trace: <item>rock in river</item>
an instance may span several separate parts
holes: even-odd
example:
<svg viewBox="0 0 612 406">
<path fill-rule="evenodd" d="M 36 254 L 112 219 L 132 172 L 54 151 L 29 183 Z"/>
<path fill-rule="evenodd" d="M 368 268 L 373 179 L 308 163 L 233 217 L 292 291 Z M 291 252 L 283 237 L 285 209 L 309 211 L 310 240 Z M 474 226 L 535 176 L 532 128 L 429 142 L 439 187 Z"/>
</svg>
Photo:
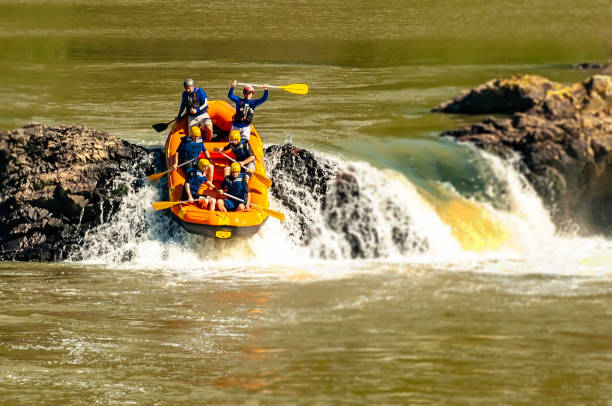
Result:
<svg viewBox="0 0 612 406">
<path fill-rule="evenodd" d="M 612 76 L 595 75 L 579 83 L 567 86 L 534 76 L 515 76 L 509 79 L 492 81 L 439 106 L 454 106 L 436 109 L 440 111 L 467 112 L 509 113 L 510 117 L 487 118 L 478 123 L 455 130 L 447 131 L 440 135 L 454 137 L 460 141 L 469 142 L 500 155 L 518 154 L 521 159 L 521 169 L 551 210 L 558 226 L 580 225 L 583 231 L 612 233 Z M 488 97 L 476 97 L 484 92 Z"/>
<path fill-rule="evenodd" d="M 38 124 L 31 124 L 22 128 L 0 133 L 0 260 L 27 260 L 54 261 L 64 259 L 76 252 L 85 232 L 109 219 L 117 207 L 121 196 L 127 194 L 128 188 L 139 187 L 138 179 L 153 171 L 155 154 L 104 132 L 73 126 L 49 126 Z"/>
</svg>

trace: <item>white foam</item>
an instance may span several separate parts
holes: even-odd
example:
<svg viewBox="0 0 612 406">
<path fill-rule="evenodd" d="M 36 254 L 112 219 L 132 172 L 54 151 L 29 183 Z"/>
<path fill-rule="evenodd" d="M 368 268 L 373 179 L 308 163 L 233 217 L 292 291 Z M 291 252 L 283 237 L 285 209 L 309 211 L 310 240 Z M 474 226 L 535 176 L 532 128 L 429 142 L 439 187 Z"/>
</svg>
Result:
<svg viewBox="0 0 612 406">
<path fill-rule="evenodd" d="M 305 213 L 300 217 L 272 198 L 270 207 L 287 214 L 284 224 L 271 216 L 258 233 L 251 237 L 216 240 L 188 234 L 165 214 L 153 210 L 150 203 L 164 199 L 163 186 L 147 185 L 137 192 L 130 192 L 111 221 L 88 233 L 83 244 L 83 263 L 130 269 L 157 269 L 191 278 L 218 277 L 275 277 L 283 279 L 300 280 L 341 277 L 356 272 L 376 272 L 380 267 L 374 264 L 406 264 L 433 265 L 439 269 L 505 273 L 542 273 L 558 275 L 609 276 L 612 260 L 612 242 L 602 238 L 583 238 L 556 235 L 550 216 L 533 190 L 509 162 L 483 153 L 482 160 L 505 188 L 503 209 L 497 208 L 489 201 L 472 197 L 466 200 L 492 215 L 510 235 L 509 242 L 495 249 L 478 252 L 467 250 L 454 237 L 450 226 L 443 220 L 418 188 L 404 174 L 388 169 L 378 169 L 365 162 L 342 162 L 336 157 L 318 153 L 316 159 L 325 160 L 334 171 L 341 162 L 344 173 L 356 182 L 359 192 L 358 207 L 351 207 L 358 219 L 341 217 L 349 210 L 333 204 L 337 186 L 333 181 L 328 185 L 327 208 L 323 210 L 317 202 L 305 206 Z M 351 258 L 351 238 L 361 244 L 364 258 Z M 301 240 L 300 223 L 305 218 L 311 230 L 307 241 Z M 392 238 L 397 229 L 407 231 L 401 246 Z M 289 193 L 302 194 L 304 185 L 284 185 Z M 334 226 L 329 223 L 330 215 L 340 222 Z M 451 185 L 443 185 L 461 198 Z M 389 210 L 390 201 L 396 209 Z"/>
</svg>

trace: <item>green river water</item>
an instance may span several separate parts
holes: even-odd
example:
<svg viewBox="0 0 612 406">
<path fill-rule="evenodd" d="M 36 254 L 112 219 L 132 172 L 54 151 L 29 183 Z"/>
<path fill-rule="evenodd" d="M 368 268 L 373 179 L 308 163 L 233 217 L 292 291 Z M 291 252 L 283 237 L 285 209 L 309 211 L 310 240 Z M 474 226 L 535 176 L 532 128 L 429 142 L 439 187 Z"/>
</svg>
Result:
<svg viewBox="0 0 612 406">
<path fill-rule="evenodd" d="M 272 200 L 272 207 L 289 215 L 282 226 L 272 218 L 252 240 L 217 242 L 185 234 L 166 217 L 152 211 L 149 204 L 164 197 L 155 185 L 128 196 L 124 209 L 113 222 L 89 234 L 83 244 L 84 260 L 59 263 L 0 263 L 0 405 L 381 404 L 612 405 L 612 241 L 599 236 L 581 237 L 556 231 L 540 201 L 508 163 L 438 137 L 439 133 L 482 118 L 429 113 L 433 106 L 487 80 L 517 73 L 539 74 L 564 83 L 579 82 L 596 72 L 569 68 L 577 62 L 608 62 L 612 56 L 612 6 L 609 1 L 522 1 L 392 0 L 387 2 L 309 1 L 194 2 L 117 0 L 0 0 L 0 130 L 13 129 L 34 121 L 49 124 L 77 124 L 107 131 L 139 145 L 160 146 L 166 134 L 155 134 L 150 124 L 171 119 L 177 114 L 183 79 L 193 77 L 212 99 L 225 99 L 232 80 L 271 84 L 308 83 L 308 96 L 273 90 L 268 101 L 257 109 L 254 122 L 267 145 L 291 142 L 354 174 L 369 199 L 401 201 L 401 215 L 411 219 L 412 242 L 429 241 L 426 250 L 396 250 L 386 237 L 398 223 L 370 201 L 359 212 L 372 214 L 367 225 L 381 236 L 364 258 L 352 258 L 341 235 L 326 227 L 325 213 L 311 213 L 317 232 L 307 241 L 296 240 L 291 210 Z M 144 224 L 144 231 L 134 232 L 134 223 Z"/>
</svg>

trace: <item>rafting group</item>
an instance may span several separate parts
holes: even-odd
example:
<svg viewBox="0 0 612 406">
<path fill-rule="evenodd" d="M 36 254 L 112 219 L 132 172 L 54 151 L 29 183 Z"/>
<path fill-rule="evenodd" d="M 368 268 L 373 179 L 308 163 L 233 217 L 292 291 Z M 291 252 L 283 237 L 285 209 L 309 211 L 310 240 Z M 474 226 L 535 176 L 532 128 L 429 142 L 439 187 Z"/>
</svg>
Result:
<svg viewBox="0 0 612 406">
<path fill-rule="evenodd" d="M 223 239 L 238 235 L 250 235 L 258 231 L 269 215 L 282 221 L 285 217 L 282 213 L 269 209 L 268 190 L 273 182 L 266 176 L 263 153 L 263 143 L 252 122 L 255 109 L 268 100 L 269 88 L 277 88 L 299 94 L 308 94 L 308 85 L 297 84 L 282 86 L 243 84 L 233 80 L 227 96 L 234 106 L 220 100 L 208 100 L 206 93 L 202 88 L 197 87 L 192 79 L 186 79 L 183 84 L 184 88 L 178 114 L 171 122 L 152 125 L 157 132 L 163 131 L 174 122 L 165 143 L 166 171 L 152 175 L 148 179 L 155 180 L 167 175 L 169 201 L 152 203 L 155 210 L 170 209 L 175 220 L 189 232 Z M 262 87 L 264 91 L 262 97 L 254 99 L 255 87 Z M 243 98 L 233 94 L 237 85 L 243 86 Z"/>
</svg>

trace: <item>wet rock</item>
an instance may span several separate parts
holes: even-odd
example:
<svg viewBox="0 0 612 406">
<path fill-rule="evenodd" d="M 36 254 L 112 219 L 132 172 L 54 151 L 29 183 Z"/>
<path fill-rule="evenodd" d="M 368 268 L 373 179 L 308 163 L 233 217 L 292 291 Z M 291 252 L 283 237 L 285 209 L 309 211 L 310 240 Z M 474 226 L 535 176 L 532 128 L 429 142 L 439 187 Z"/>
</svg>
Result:
<svg viewBox="0 0 612 406">
<path fill-rule="evenodd" d="M 368 198 L 364 196 L 356 179 L 350 172 L 339 172 L 336 177 L 331 191 L 322 202 L 326 220 L 330 229 L 344 236 L 350 250 L 350 258 L 375 258 L 380 256 L 380 239 L 376 226 L 376 222 L 369 208 Z"/>
<path fill-rule="evenodd" d="M 156 161 L 159 157 L 154 153 L 103 132 L 75 126 L 49 126 L 38 124 L 30 124 L 21 129 L 0 133 L 0 260 L 21 260 L 54 261 L 67 258 L 79 245 L 85 232 L 111 217 L 119 202 L 117 190 L 140 187 L 139 179 L 153 172 Z M 132 176 L 125 176 L 128 171 Z"/>
<path fill-rule="evenodd" d="M 533 105 L 525 111 L 521 105 L 510 103 L 515 108 L 508 111 L 512 116 L 508 118 L 487 118 L 479 123 L 440 134 L 472 143 L 482 148 L 504 156 L 519 153 L 522 163 L 520 167 L 551 210 L 556 223 L 563 227 L 578 222 L 584 231 L 607 232 L 612 228 L 612 170 L 612 76 L 595 75 L 580 83 L 562 87 L 554 86 L 545 80 L 538 81 L 541 90 L 532 89 Z M 488 87 L 503 80 L 487 82 Z M 459 103 L 465 102 L 455 99 Z"/>
<path fill-rule="evenodd" d="M 545 96 L 548 91 L 562 88 L 561 84 L 557 83 L 536 75 L 515 75 L 509 78 L 491 80 L 475 88 L 463 92 L 453 99 L 444 102 L 433 108 L 434 112 L 473 114 L 508 114 L 525 111 L 533 107 L 538 100 Z"/>
<path fill-rule="evenodd" d="M 603 63 L 597 62 L 580 62 L 582 63 L 572 64 L 570 67 L 573 69 L 602 69 L 606 67 L 607 66 Z"/>
<path fill-rule="evenodd" d="M 330 164 L 316 158 L 312 153 L 304 149 L 298 148 L 290 144 L 283 145 L 271 145 L 265 149 L 266 165 L 268 174 L 274 181 L 271 191 L 272 195 L 281 201 L 284 206 L 294 213 L 298 223 L 298 229 L 291 231 L 292 236 L 304 243 L 310 240 L 312 231 L 311 227 L 314 220 L 313 214 L 321 205 L 321 200 L 327 193 L 330 180 L 335 176 L 335 170 Z"/>
<path fill-rule="evenodd" d="M 267 172 L 275 182 L 271 192 L 291 214 L 293 222 L 299 226 L 289 231 L 292 238 L 304 246 L 311 246 L 313 241 L 322 241 L 320 246 L 313 247 L 319 257 L 328 259 L 351 258 L 377 258 L 385 255 L 389 249 L 380 233 L 391 231 L 391 242 L 399 252 L 421 252 L 427 249 L 428 243 L 416 235 L 410 220 L 392 200 L 383 201 L 388 217 L 384 220 L 385 224 L 394 223 L 393 229 L 389 230 L 380 227 L 379 221 L 375 218 L 372 208 L 375 204 L 372 191 L 364 190 L 351 166 L 340 169 L 325 157 L 317 156 L 306 150 L 287 144 L 282 146 L 274 145 L 267 147 L 265 151 Z M 328 238 L 335 240 L 333 247 L 328 247 L 324 242 Z M 335 251 L 336 247 L 341 247 L 340 255 Z M 332 235 L 321 238 L 326 232 Z"/>
</svg>

